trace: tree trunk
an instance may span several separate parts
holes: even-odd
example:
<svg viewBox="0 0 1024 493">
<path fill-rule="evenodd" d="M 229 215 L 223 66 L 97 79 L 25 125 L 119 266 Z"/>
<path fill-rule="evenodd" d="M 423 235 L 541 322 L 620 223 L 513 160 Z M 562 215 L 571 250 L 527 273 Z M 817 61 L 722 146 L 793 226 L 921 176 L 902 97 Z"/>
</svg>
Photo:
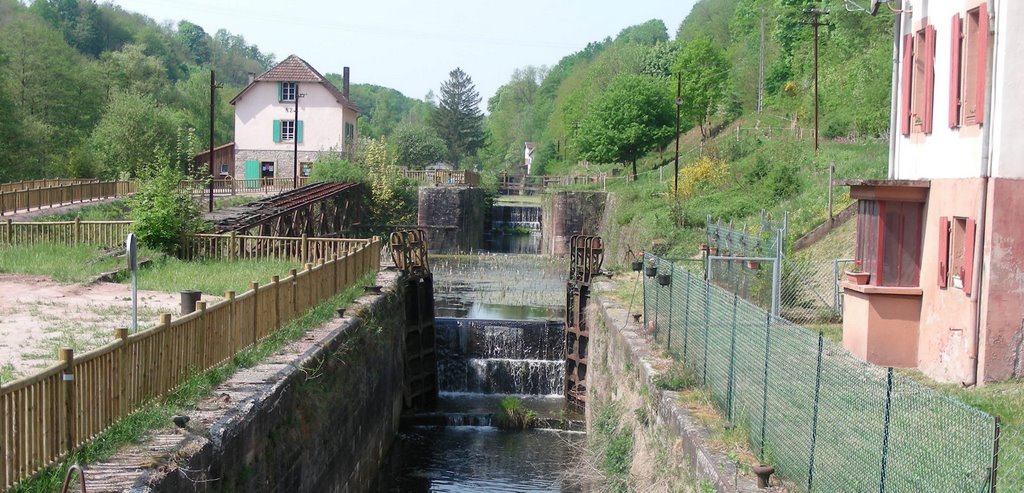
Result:
<svg viewBox="0 0 1024 493">
<path fill-rule="evenodd" d="M 638 178 L 637 167 L 636 163 L 637 161 L 635 157 L 632 161 L 632 167 L 633 181 L 636 182 Z"/>
</svg>

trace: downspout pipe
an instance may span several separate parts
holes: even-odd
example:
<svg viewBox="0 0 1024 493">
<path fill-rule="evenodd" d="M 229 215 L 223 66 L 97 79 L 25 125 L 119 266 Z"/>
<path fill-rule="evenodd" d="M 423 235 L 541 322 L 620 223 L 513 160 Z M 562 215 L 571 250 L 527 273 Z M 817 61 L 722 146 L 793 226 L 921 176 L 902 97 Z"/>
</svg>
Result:
<svg viewBox="0 0 1024 493">
<path fill-rule="evenodd" d="M 900 51 L 902 40 L 903 9 L 901 8 L 899 13 L 894 16 L 894 32 L 892 72 L 891 81 L 891 101 L 889 134 L 890 144 L 889 142 L 888 175 L 888 179 L 895 179 L 898 175 L 895 168 L 896 164 L 896 157 L 897 133 L 899 101 L 899 79 L 901 58 Z"/>
<path fill-rule="evenodd" d="M 991 141 L 992 137 L 992 129 L 995 119 L 995 91 L 998 73 L 998 57 L 1001 40 L 997 34 L 994 38 L 990 55 L 985 58 L 991 61 L 986 76 L 987 85 L 985 102 L 987 119 L 982 125 L 981 144 L 982 145 L 980 170 L 981 182 L 981 191 L 976 223 L 975 242 L 974 275 L 972 279 L 972 301 L 975 311 L 974 316 L 972 346 L 969 353 L 973 358 L 973 368 L 971 374 L 971 381 L 963 383 L 970 385 L 979 385 L 979 373 L 980 341 L 982 329 L 982 305 L 984 266 L 986 223 L 988 206 L 987 199 L 989 183 L 992 174 L 993 162 Z M 992 2 L 993 8 L 989 10 L 989 33 L 998 32 L 995 21 L 999 0 Z"/>
</svg>

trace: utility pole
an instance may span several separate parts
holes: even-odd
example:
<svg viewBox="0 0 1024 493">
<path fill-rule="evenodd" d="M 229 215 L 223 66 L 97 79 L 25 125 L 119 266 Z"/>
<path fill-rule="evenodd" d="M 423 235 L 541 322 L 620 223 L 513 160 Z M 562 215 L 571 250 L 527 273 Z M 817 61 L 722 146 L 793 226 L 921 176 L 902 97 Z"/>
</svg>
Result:
<svg viewBox="0 0 1024 493">
<path fill-rule="evenodd" d="M 814 37 L 814 135 L 814 149 L 816 153 L 819 149 L 819 57 L 819 27 L 832 25 L 826 22 L 821 22 L 820 18 L 830 13 L 826 11 L 813 8 L 809 8 L 803 11 L 812 18 L 810 22 L 806 23 L 813 27 Z"/>
<path fill-rule="evenodd" d="M 764 11 L 762 10 L 760 21 L 760 36 L 759 59 L 758 95 L 757 106 L 757 110 L 758 114 L 761 114 L 763 110 L 764 73 L 765 45 L 765 22 Z"/>
<path fill-rule="evenodd" d="M 678 185 L 679 151 L 680 116 L 682 103 L 681 92 L 681 73 L 677 73 L 677 91 L 675 100 L 676 112 L 675 145 L 674 172 L 674 198 L 678 198 Z"/>
<path fill-rule="evenodd" d="M 294 114 L 295 116 L 293 126 L 293 189 L 298 189 L 298 137 L 299 115 L 299 84 L 296 80 L 295 84 L 294 103 Z"/>
<path fill-rule="evenodd" d="M 214 182 L 215 178 L 214 167 L 214 150 L 215 110 L 215 90 L 224 86 L 215 82 L 215 72 L 211 69 L 210 80 L 210 100 L 209 155 L 208 155 L 210 179 L 209 190 L 209 212 L 213 212 L 214 198 Z"/>
</svg>

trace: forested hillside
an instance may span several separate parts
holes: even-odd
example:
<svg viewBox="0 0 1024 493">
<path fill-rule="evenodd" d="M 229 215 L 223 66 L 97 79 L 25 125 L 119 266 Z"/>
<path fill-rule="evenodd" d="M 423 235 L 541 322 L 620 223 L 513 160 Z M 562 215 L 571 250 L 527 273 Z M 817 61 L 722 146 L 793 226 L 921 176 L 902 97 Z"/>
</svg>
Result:
<svg viewBox="0 0 1024 493">
<path fill-rule="evenodd" d="M 212 68 L 223 87 L 217 90 L 215 145 L 232 141 L 233 109 L 228 102 L 246 85 L 249 72 L 259 74 L 275 63 L 275 56 L 247 42 L 243 36 L 222 30 L 210 34 L 188 20 L 163 25 L 145 16 L 91 0 L 34 0 L 27 6 L 16 0 L 0 0 L 0 123 L 0 181 L 45 177 L 101 177 L 132 176 L 140 164 L 206 147 L 209 141 L 209 81 Z M 363 84 L 352 84 L 352 100 L 364 110 L 360 123 L 362 135 L 374 137 L 391 134 L 403 120 L 424 121 L 431 106 L 387 88 Z M 341 87 L 341 77 L 334 73 L 325 75 Z"/>
<path fill-rule="evenodd" d="M 633 74 L 661 85 L 664 104 L 672 110 L 677 73 L 683 73 L 683 130 L 702 126 L 706 138 L 745 113 L 757 111 L 759 57 L 762 19 L 765 27 L 765 111 L 754 124 L 777 127 L 812 127 L 813 109 L 813 63 L 812 29 L 804 9 L 813 6 L 831 12 L 821 20 L 831 23 L 820 32 L 820 75 L 822 136 L 828 138 L 882 137 L 888 129 L 892 16 L 847 11 L 841 0 L 700 0 L 670 39 L 668 29 L 659 19 L 624 29 L 617 36 L 594 42 L 551 67 L 524 67 L 488 101 L 490 142 L 480 157 L 489 168 L 521 164 L 523 141 L 540 142 L 540 152 L 535 158 L 535 173 L 563 173 L 582 158 L 597 162 L 620 161 L 624 159 L 597 159 L 593 156 L 611 156 L 597 147 L 615 142 L 587 142 L 588 117 L 599 104 L 614 106 L 616 102 L 605 94 L 617 78 Z M 661 131 L 663 123 L 647 129 Z M 660 144 L 671 142 L 670 133 Z M 590 125 L 597 132 L 599 125 Z"/>
</svg>

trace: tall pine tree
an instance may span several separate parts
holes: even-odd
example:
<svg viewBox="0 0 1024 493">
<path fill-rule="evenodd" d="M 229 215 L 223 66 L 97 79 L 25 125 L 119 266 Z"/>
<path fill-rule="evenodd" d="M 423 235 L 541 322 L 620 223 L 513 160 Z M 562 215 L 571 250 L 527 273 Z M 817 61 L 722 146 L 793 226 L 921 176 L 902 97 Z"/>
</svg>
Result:
<svg viewBox="0 0 1024 493">
<path fill-rule="evenodd" d="M 457 169 L 462 159 L 473 154 L 485 144 L 485 136 L 483 124 L 484 116 L 478 106 L 482 99 L 469 76 L 458 67 L 449 73 L 450 79 L 441 84 L 441 95 L 438 107 L 433 114 L 432 123 L 437 133 L 446 143 L 448 150 L 448 156 Z"/>
</svg>

